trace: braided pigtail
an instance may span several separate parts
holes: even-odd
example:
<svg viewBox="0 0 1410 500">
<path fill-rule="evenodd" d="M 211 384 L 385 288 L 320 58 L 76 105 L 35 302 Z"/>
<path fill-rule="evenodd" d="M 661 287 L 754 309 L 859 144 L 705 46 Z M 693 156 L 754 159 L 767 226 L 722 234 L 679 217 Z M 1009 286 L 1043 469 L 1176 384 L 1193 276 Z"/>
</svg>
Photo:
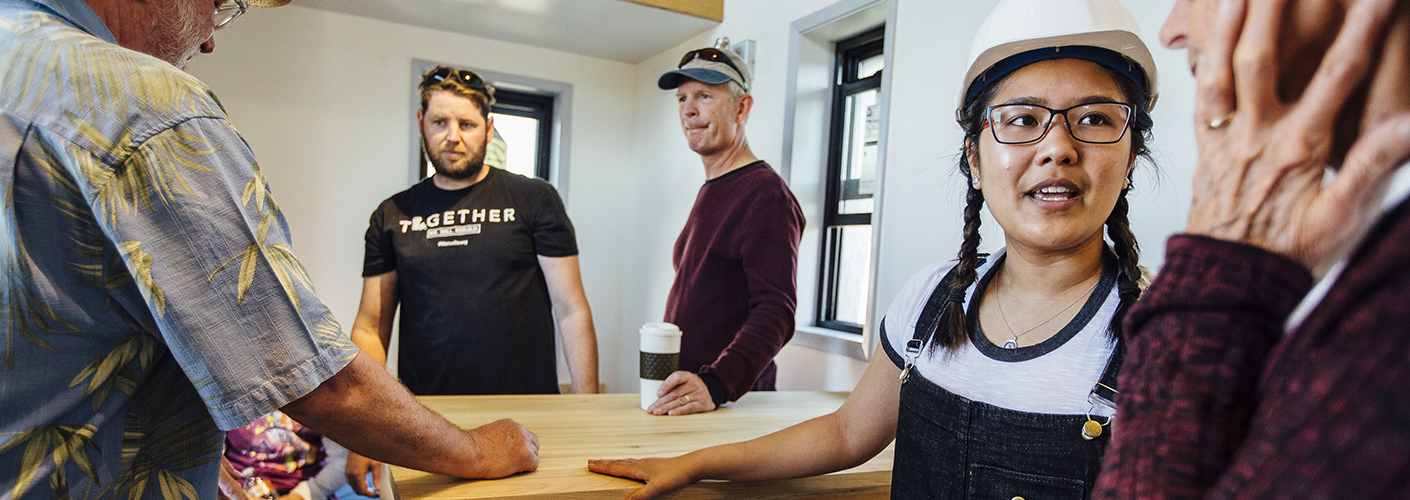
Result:
<svg viewBox="0 0 1410 500">
<path fill-rule="evenodd" d="M 931 353 L 936 352 L 942 346 L 949 351 L 954 351 L 968 342 L 968 328 L 963 300 L 965 292 L 977 279 L 977 269 L 980 259 L 978 250 L 981 239 L 979 228 L 982 220 L 980 213 L 984 203 L 983 193 L 971 185 L 967 189 L 963 231 L 964 237 L 953 276 L 947 285 L 952 292 L 937 319 L 938 327 L 931 345 Z"/>
<path fill-rule="evenodd" d="M 1152 139 L 1153 121 L 1149 113 L 1150 94 L 1128 79 L 1118 77 L 1113 74 L 1113 78 L 1132 104 L 1134 113 L 1130 124 L 1132 165 L 1127 177 L 1127 183 L 1106 221 L 1107 233 L 1113 244 L 1119 267 L 1123 276 L 1118 282 L 1119 306 L 1113 317 L 1109 330 L 1114 337 L 1118 338 L 1122 335 L 1121 324 L 1127 311 L 1139 297 L 1147 279 L 1145 270 L 1139 264 L 1140 247 L 1131 229 L 1128 214 L 1130 206 L 1127 195 L 1133 187 L 1131 180 L 1136 162 L 1141 159 L 1154 164 L 1149 145 Z"/>
<path fill-rule="evenodd" d="M 1129 188 L 1125 188 L 1106 222 L 1108 235 L 1114 244 L 1114 250 L 1121 276 L 1118 280 L 1119 307 L 1112 318 L 1109 330 L 1114 337 L 1121 337 L 1121 322 L 1130 306 L 1139 298 L 1142 288 L 1139 284 L 1144 280 L 1144 270 L 1139 264 L 1139 245 L 1130 228 L 1128 217 L 1129 205 L 1126 194 Z"/>
</svg>

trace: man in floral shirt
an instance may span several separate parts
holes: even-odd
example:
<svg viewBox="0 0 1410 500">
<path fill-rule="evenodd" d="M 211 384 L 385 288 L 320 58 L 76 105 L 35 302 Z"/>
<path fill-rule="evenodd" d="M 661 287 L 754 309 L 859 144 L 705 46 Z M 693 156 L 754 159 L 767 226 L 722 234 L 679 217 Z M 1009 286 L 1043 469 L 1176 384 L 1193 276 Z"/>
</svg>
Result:
<svg viewBox="0 0 1410 500">
<path fill-rule="evenodd" d="M 526 430 L 507 419 L 466 433 L 421 406 L 376 363 L 359 352 L 315 294 L 307 274 L 292 254 L 288 229 L 251 152 L 208 87 L 179 69 L 194 53 L 214 50 L 213 31 L 248 8 L 244 0 L 217 0 L 193 0 L 0 0 L 0 351 L 0 500 L 33 496 L 91 498 L 214 498 L 220 474 L 221 430 L 237 428 L 277 408 L 323 434 L 386 462 L 466 477 L 496 477 L 536 468 L 537 440 Z M 251 0 L 269 7 L 289 0 Z M 382 433 L 359 432 L 375 423 Z"/>
</svg>

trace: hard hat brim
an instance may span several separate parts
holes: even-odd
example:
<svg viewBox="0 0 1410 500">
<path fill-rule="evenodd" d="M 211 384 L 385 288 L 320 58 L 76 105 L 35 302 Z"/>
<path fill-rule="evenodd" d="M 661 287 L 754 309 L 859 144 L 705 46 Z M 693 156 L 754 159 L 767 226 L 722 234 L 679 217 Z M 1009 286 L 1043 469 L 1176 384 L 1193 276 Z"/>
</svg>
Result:
<svg viewBox="0 0 1410 500">
<path fill-rule="evenodd" d="M 1020 40 L 994 46 L 981 53 L 970 66 L 964 78 L 964 84 L 959 91 L 956 114 L 959 115 L 968 103 L 966 97 L 975 80 L 1000 61 L 1032 50 L 1070 46 L 1090 46 L 1108 49 L 1129 59 L 1139 65 L 1145 77 L 1150 95 L 1147 110 L 1154 107 L 1158 94 L 1158 77 L 1154 60 L 1146 46 L 1136 34 L 1122 30 L 1108 30 Z"/>
</svg>

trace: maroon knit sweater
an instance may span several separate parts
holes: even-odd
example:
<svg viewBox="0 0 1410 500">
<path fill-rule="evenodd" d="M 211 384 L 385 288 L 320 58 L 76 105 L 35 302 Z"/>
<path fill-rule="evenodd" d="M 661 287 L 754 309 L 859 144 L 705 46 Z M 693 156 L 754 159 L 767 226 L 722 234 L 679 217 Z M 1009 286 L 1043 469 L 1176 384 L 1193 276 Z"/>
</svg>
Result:
<svg viewBox="0 0 1410 500">
<path fill-rule="evenodd" d="M 673 258 L 676 276 L 667 300 L 665 321 L 678 325 L 683 333 L 679 369 L 704 374 L 708 386 L 712 374 L 727 388 L 728 398 L 715 398 L 717 404 L 736 400 L 750 390 L 773 390 L 777 369 L 772 359 L 794 333 L 797 257 L 804 220 L 800 207 L 783 179 L 765 162 L 758 161 L 706 182 L 699 192 L 687 222 L 676 243 Z"/>
<path fill-rule="evenodd" d="M 1186 234 L 1170 239 L 1164 269 L 1124 321 L 1129 341 L 1125 367 L 1120 379 L 1120 412 L 1094 499 L 1410 498 L 1410 205 L 1403 204 L 1384 216 L 1350 258 L 1348 267 L 1320 303 L 1296 329 L 1284 335 L 1284 321 L 1313 284 L 1310 273 L 1294 261 L 1250 246 Z"/>
</svg>

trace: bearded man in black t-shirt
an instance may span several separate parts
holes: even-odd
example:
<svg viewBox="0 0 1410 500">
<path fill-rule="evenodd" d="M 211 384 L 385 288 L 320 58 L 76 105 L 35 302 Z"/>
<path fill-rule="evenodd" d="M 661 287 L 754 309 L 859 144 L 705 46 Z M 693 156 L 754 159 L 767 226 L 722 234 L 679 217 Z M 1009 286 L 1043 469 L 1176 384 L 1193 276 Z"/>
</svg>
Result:
<svg viewBox="0 0 1410 500">
<path fill-rule="evenodd" d="M 555 322 L 561 332 L 575 394 L 598 392 L 596 337 L 580 274 L 574 233 L 560 197 L 549 183 L 484 165 L 485 148 L 493 136 L 493 120 L 489 115 L 494 90 L 473 72 L 440 66 L 424 75 L 417 118 L 423 147 L 437 174 L 385 200 L 372 214 L 367 232 L 361 303 L 350 334 L 355 344 L 385 364 L 394 315 L 401 306 L 398 376 L 415 395 L 559 393 L 554 338 Z M 370 463 L 360 457 L 349 457 L 349 477 L 356 485 Z"/>
</svg>

